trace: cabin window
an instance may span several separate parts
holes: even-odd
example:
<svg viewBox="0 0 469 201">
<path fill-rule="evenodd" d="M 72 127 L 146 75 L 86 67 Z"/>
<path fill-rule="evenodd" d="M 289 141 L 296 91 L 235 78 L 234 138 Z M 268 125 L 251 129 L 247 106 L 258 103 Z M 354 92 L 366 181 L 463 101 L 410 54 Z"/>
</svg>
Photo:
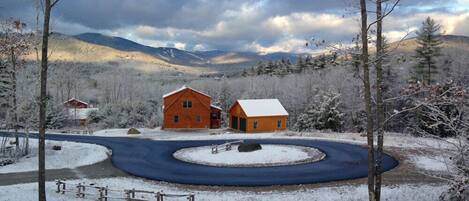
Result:
<svg viewBox="0 0 469 201">
<path fill-rule="evenodd" d="M 278 120 L 277 123 L 277 127 L 280 128 L 282 127 L 282 120 Z"/>
<path fill-rule="evenodd" d="M 196 116 L 196 121 L 200 123 L 201 122 L 201 118 L 198 114 L 198 116 Z"/>
<path fill-rule="evenodd" d="M 184 100 L 183 103 L 183 108 L 191 108 L 192 106 L 192 101 L 188 100 Z"/>
<path fill-rule="evenodd" d="M 175 115 L 177 116 L 174 116 L 174 123 L 178 123 L 179 121 L 179 116 Z"/>
<path fill-rule="evenodd" d="M 254 121 L 253 126 L 253 127 L 255 130 L 258 126 L 258 122 L 256 121 Z"/>
</svg>

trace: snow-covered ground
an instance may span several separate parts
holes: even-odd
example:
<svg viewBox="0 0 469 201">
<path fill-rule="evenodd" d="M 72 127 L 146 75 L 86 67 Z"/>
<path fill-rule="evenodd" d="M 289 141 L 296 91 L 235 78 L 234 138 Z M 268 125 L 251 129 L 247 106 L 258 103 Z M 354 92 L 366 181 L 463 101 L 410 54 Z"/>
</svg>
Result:
<svg viewBox="0 0 469 201">
<path fill-rule="evenodd" d="M 442 156 L 430 156 L 414 155 L 410 157 L 412 161 L 418 168 L 429 171 L 449 171 L 447 170 L 451 168 L 451 162 L 449 159 Z"/>
<path fill-rule="evenodd" d="M 291 191 L 250 191 L 246 190 L 210 191 L 190 191 L 171 184 L 131 178 L 110 178 L 108 179 L 84 180 L 78 180 L 66 181 L 69 189 L 76 190 L 73 184 L 83 183 L 88 184 L 94 183 L 97 186 L 107 186 L 111 189 L 119 191 L 117 192 L 111 192 L 110 196 L 123 198 L 123 190 L 132 188 L 156 192 L 161 191 L 165 193 L 177 193 L 181 194 L 194 193 L 196 200 L 203 201 L 213 201 L 224 200 L 243 201 L 247 200 L 254 201 L 283 201 L 288 200 L 329 201 L 358 201 L 367 200 L 367 187 L 363 185 L 332 187 L 305 189 L 298 186 L 299 190 Z M 438 196 L 449 187 L 442 185 L 437 186 L 427 185 L 405 185 L 395 186 L 385 186 L 382 190 L 382 200 L 397 201 L 434 201 L 438 200 Z M 0 186 L 0 200 L 5 201 L 32 200 L 37 200 L 37 183 L 31 183 L 29 184 L 23 184 L 7 186 Z M 77 198 L 73 191 L 65 194 L 59 194 L 55 192 L 56 186 L 54 182 L 46 182 L 48 200 L 61 201 L 73 201 L 96 200 L 96 196 L 91 196 L 87 195 L 87 199 Z M 97 196 L 96 190 L 87 187 L 87 193 L 92 193 Z M 183 197 L 175 200 L 185 200 Z"/>
<path fill-rule="evenodd" d="M 128 129 L 109 129 L 96 131 L 91 135 L 114 137 L 134 137 L 158 140 L 194 140 L 241 139 L 255 139 L 278 138 L 312 139 L 336 141 L 357 144 L 367 144 L 366 137 L 358 133 L 342 133 L 306 132 L 295 132 L 291 131 L 267 133 L 245 134 L 247 133 L 237 133 L 227 129 L 217 129 L 194 131 L 177 131 L 163 130 L 159 128 L 152 129 L 144 128 L 136 128 L 142 133 L 137 135 L 128 135 L 127 133 Z M 449 144 L 437 139 L 420 137 L 418 138 L 407 134 L 395 133 L 386 133 L 384 142 L 387 147 L 420 148 L 438 148 L 442 149 L 447 148 L 451 148 Z"/>
<path fill-rule="evenodd" d="M 207 146 L 188 148 L 179 150 L 172 155 L 176 158 L 183 161 L 214 166 L 237 167 L 248 167 L 271 166 L 275 166 L 291 164 L 295 164 L 318 161 L 324 158 L 325 154 L 314 148 L 288 145 L 277 145 L 263 144 L 261 150 L 250 152 L 237 152 L 238 145 L 234 145 L 230 151 L 221 151 L 216 154 L 211 154 L 211 146 Z"/>
<path fill-rule="evenodd" d="M 105 160 L 108 156 L 108 149 L 102 146 L 91 144 L 60 141 L 52 141 L 46 140 L 46 169 L 76 168 L 76 167 L 93 164 Z M 16 163 L 0 167 L 0 173 L 24 172 L 31 171 L 36 171 L 38 168 L 38 159 L 37 155 L 38 149 L 38 143 L 37 139 L 30 139 L 30 154 L 19 159 Z M 54 145 L 62 146 L 62 150 L 57 151 L 52 149 Z"/>
</svg>

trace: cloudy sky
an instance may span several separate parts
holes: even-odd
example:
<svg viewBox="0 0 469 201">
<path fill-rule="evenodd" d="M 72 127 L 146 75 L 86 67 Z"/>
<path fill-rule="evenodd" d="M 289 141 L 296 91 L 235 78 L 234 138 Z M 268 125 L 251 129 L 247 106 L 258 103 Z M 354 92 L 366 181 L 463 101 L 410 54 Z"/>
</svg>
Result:
<svg viewBox="0 0 469 201">
<path fill-rule="evenodd" d="M 351 39 L 358 31 L 358 0 L 174 0 L 61 0 L 53 12 L 52 31 L 73 35 L 86 32 L 95 32 L 127 38 L 151 46 L 162 46 L 175 47 L 187 50 L 227 50 L 265 52 L 264 53 L 281 51 L 290 52 L 301 52 L 310 51 L 305 46 L 305 42 L 311 38 L 321 39 L 331 43 L 349 43 Z M 445 34 L 469 35 L 469 0 L 402 0 L 394 12 L 385 20 L 385 33 L 390 41 L 397 40 L 408 33 L 416 30 L 427 16 L 434 18 L 443 28 Z M 35 0 L 0 0 L 0 18 L 11 17 L 18 18 L 30 24 L 34 24 L 35 8 Z"/>
</svg>

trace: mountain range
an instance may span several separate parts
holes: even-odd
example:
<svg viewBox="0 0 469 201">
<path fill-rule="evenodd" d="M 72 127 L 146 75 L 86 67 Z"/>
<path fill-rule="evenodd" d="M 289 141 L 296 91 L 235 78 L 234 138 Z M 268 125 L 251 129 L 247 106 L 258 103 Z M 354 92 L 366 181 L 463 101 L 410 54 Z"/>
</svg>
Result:
<svg viewBox="0 0 469 201">
<path fill-rule="evenodd" d="M 259 61 L 287 59 L 291 61 L 296 61 L 298 54 L 279 52 L 267 54 L 260 54 L 252 52 L 238 52 L 217 50 L 207 51 L 188 51 L 175 48 L 165 47 L 152 47 L 140 44 L 124 38 L 104 35 L 97 33 L 85 33 L 73 36 L 73 37 L 79 40 L 93 44 L 110 47 L 121 51 L 140 52 L 153 56 L 169 63 L 174 64 L 188 66 L 207 67 L 214 68 L 218 70 L 229 71 L 252 66 Z"/>
<path fill-rule="evenodd" d="M 127 39 L 95 33 L 87 33 L 71 36 L 57 33 L 53 33 L 50 38 L 51 53 L 50 58 L 51 61 L 59 61 L 63 63 L 82 63 L 96 66 L 117 67 L 123 67 L 145 71 L 156 72 L 182 73 L 197 74 L 221 73 L 238 72 L 243 69 L 248 68 L 260 61 L 287 59 L 294 63 L 299 56 L 305 56 L 291 53 L 281 53 L 262 54 L 251 52 L 239 52 L 218 50 L 206 51 L 187 51 L 175 48 L 165 47 L 152 47 L 140 44 Z M 441 37 L 443 44 L 444 60 L 463 65 L 467 64 L 469 59 L 469 37 L 464 36 L 446 35 Z M 395 42 L 390 44 L 393 50 L 391 56 L 395 58 L 404 57 L 409 57 L 406 62 L 398 65 L 405 67 L 413 65 L 412 56 L 414 51 L 418 44 L 414 38 L 410 38 L 400 42 Z M 28 57 L 32 60 L 36 59 L 36 53 L 31 53 Z"/>
</svg>

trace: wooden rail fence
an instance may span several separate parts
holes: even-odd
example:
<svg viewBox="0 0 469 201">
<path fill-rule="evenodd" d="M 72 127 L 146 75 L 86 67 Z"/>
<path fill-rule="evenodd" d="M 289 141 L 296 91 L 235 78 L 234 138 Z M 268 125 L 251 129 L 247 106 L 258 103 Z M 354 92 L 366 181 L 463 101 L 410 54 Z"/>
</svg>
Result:
<svg viewBox="0 0 469 201">
<path fill-rule="evenodd" d="M 60 180 L 56 180 L 57 189 L 56 193 L 62 194 L 69 193 L 74 193 L 77 198 L 90 198 L 94 197 L 99 201 L 118 200 L 133 201 L 163 201 L 167 198 L 176 197 L 181 198 L 185 197 L 187 201 L 195 201 L 195 194 L 173 194 L 165 193 L 161 191 L 157 192 L 133 189 L 115 190 L 107 188 L 109 187 L 96 186 L 93 184 L 86 185 L 81 183 L 76 184 L 70 189 L 69 189 L 72 185 Z M 111 192 L 122 194 L 123 196 L 116 197 L 110 196 Z"/>
<path fill-rule="evenodd" d="M 232 145 L 235 144 L 243 143 L 245 141 L 241 140 L 236 141 L 228 142 L 227 142 L 223 144 L 217 145 L 212 145 L 211 148 L 211 152 L 212 154 L 216 154 L 220 152 L 218 151 L 228 151 L 232 149 Z"/>
</svg>

